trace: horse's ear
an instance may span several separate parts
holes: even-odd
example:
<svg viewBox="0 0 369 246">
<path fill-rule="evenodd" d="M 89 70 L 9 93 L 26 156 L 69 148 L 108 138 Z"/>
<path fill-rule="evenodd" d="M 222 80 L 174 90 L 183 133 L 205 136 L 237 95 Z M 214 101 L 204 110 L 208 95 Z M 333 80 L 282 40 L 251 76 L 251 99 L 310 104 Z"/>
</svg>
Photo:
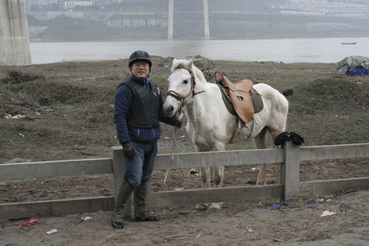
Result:
<svg viewBox="0 0 369 246">
<path fill-rule="evenodd" d="M 178 67 L 179 61 L 178 59 L 174 58 L 172 62 L 172 66 L 171 71 L 172 72 Z"/>
<path fill-rule="evenodd" d="M 188 64 L 188 68 L 190 68 L 191 70 L 194 60 L 195 57 L 194 56 L 189 60 Z"/>
</svg>

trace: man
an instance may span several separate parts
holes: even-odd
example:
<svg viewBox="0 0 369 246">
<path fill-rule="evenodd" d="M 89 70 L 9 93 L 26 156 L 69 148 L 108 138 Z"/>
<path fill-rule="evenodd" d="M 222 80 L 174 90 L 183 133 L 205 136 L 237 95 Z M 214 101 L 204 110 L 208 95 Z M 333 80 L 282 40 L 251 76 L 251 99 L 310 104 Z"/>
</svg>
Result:
<svg viewBox="0 0 369 246">
<path fill-rule="evenodd" d="M 129 68 L 131 72 L 130 78 L 126 81 L 121 83 L 116 91 L 114 107 L 114 121 L 116 125 L 117 137 L 121 145 L 122 143 L 126 167 L 124 179 L 117 196 L 112 222 L 114 228 L 123 228 L 124 209 L 129 202 L 131 194 L 134 193 L 136 221 L 159 221 L 160 217 L 152 216 L 147 203 L 147 195 L 149 191 L 149 181 L 154 168 L 154 164 L 157 152 L 157 142 L 161 134 L 161 130 L 159 126 L 159 121 L 175 126 L 180 128 L 182 123 L 177 117 L 169 118 L 165 117 L 163 111 L 163 99 L 159 87 L 148 78 L 151 70 L 152 63 L 150 55 L 146 52 L 141 50 L 137 50 L 130 55 L 129 62 Z"/>
</svg>

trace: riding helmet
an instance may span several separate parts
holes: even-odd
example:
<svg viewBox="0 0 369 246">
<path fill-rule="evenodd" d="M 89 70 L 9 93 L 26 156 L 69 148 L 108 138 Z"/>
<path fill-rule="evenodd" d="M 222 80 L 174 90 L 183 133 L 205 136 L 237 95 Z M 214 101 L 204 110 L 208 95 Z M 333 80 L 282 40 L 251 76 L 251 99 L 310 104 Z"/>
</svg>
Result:
<svg viewBox="0 0 369 246">
<path fill-rule="evenodd" d="M 134 52 L 130 55 L 129 62 L 129 67 L 131 67 L 134 62 L 138 60 L 144 60 L 148 62 L 149 64 L 150 69 L 151 69 L 152 63 L 150 55 L 145 51 L 139 50 L 138 50 Z"/>
</svg>

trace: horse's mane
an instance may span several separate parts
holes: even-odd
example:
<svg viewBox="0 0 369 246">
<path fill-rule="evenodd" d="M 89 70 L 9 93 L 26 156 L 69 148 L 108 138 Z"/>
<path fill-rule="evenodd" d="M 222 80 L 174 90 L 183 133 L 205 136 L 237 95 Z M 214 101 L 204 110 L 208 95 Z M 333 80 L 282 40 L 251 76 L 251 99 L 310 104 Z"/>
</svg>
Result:
<svg viewBox="0 0 369 246">
<path fill-rule="evenodd" d="M 188 69 L 192 71 L 195 77 L 199 78 L 202 81 L 206 81 L 206 80 L 203 74 L 200 69 L 197 68 L 193 63 L 193 57 L 191 60 L 181 59 L 175 59 L 173 60 L 173 64 L 171 70 L 172 74 L 176 69 L 183 67 Z"/>
</svg>

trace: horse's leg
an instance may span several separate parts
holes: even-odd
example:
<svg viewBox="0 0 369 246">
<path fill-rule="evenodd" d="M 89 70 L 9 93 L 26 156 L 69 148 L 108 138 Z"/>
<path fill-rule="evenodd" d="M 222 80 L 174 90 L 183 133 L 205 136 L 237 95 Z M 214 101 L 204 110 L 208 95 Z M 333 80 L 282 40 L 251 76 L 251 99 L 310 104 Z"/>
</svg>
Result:
<svg viewBox="0 0 369 246">
<path fill-rule="evenodd" d="M 217 167 L 213 167 L 213 178 L 214 186 L 215 188 L 219 188 L 222 187 L 224 178 L 224 167 L 222 166 L 215 166 Z M 225 149 L 225 144 L 219 142 L 214 145 L 213 151 L 224 151 Z M 221 209 L 221 207 L 222 203 L 213 203 L 210 208 Z"/>
<path fill-rule="evenodd" d="M 213 176 L 214 186 L 215 188 L 219 188 L 222 187 L 224 178 L 224 167 L 222 166 L 216 166 L 218 167 L 213 167 Z"/>
<path fill-rule="evenodd" d="M 202 188 L 207 189 L 207 188 L 211 188 L 210 181 L 210 167 L 201 167 L 200 170 L 202 171 L 200 171 L 202 186 Z M 197 204 L 196 207 L 196 209 L 201 210 L 207 209 L 208 208 L 208 204 Z M 196 152 L 200 152 L 199 148 L 195 145 L 195 150 Z"/>
<path fill-rule="evenodd" d="M 265 139 L 266 137 L 267 127 L 265 127 L 253 140 L 254 144 L 257 149 L 266 149 L 266 143 Z M 259 165 L 259 171 L 257 180 L 256 185 L 262 185 L 266 184 L 266 164 L 263 164 Z"/>
<path fill-rule="evenodd" d="M 201 172 L 200 170 L 202 184 L 202 188 L 207 189 L 207 188 L 211 188 L 210 185 L 210 167 L 201 167 Z M 208 208 L 208 204 L 204 203 L 202 204 L 197 204 L 195 208 L 198 210 L 204 210 Z"/>
<path fill-rule="evenodd" d="M 213 167 L 213 178 L 214 186 L 215 188 L 219 188 L 222 187 L 224 178 L 224 167 L 222 166 L 216 166 L 218 167 Z M 222 202 L 218 203 L 212 203 L 212 204 L 209 209 L 213 209 L 211 208 L 217 209 L 221 209 Z"/>
<path fill-rule="evenodd" d="M 201 174 L 202 188 L 210 188 L 210 168 L 208 167 L 201 167 L 201 172 L 200 172 Z"/>
<path fill-rule="evenodd" d="M 274 143 L 275 138 L 281 133 L 286 130 L 284 126 L 283 129 L 284 130 L 278 129 L 273 130 L 269 129 L 270 132 L 272 137 L 273 147 L 274 148 L 279 148 Z M 280 163 L 276 163 L 275 165 L 274 163 L 276 170 L 276 184 L 281 184 L 281 165 Z"/>
</svg>

